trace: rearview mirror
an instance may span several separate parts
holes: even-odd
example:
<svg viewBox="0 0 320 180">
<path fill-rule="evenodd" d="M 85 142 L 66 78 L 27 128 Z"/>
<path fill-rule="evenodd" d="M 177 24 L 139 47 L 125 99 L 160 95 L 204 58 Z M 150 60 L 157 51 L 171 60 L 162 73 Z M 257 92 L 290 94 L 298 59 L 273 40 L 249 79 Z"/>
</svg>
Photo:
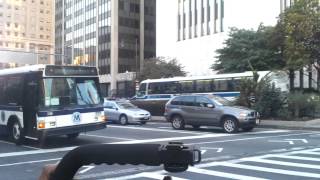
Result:
<svg viewBox="0 0 320 180">
<path fill-rule="evenodd" d="M 214 105 L 212 104 L 207 104 L 207 107 L 210 108 L 214 108 Z"/>
</svg>

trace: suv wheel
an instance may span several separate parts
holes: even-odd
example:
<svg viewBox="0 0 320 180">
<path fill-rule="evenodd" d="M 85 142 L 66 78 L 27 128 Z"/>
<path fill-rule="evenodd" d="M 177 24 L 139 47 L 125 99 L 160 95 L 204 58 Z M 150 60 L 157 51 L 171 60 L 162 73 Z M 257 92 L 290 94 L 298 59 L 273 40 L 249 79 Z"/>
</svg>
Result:
<svg viewBox="0 0 320 180">
<path fill-rule="evenodd" d="M 178 115 L 176 115 L 171 119 L 172 127 L 175 129 L 180 129 L 178 130 L 184 129 L 185 123 L 184 125 L 184 121 L 182 117 Z"/>
<path fill-rule="evenodd" d="M 238 128 L 238 123 L 236 119 L 231 117 L 228 117 L 224 119 L 222 125 L 223 130 L 227 133 L 234 133 L 238 132 L 239 126 Z"/>
</svg>

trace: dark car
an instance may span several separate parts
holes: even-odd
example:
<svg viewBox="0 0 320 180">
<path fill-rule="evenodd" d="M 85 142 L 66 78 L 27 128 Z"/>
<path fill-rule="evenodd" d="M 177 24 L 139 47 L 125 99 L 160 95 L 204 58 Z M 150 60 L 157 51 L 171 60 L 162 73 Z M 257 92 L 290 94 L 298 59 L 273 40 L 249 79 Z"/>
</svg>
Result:
<svg viewBox="0 0 320 180">
<path fill-rule="evenodd" d="M 208 126 L 215 126 L 222 127 L 225 132 L 230 133 L 235 133 L 241 128 L 245 131 L 249 131 L 253 129 L 259 122 L 259 114 L 254 110 L 243 107 L 237 106 L 233 106 L 231 102 L 221 97 L 212 95 L 184 95 L 177 97 L 173 98 L 166 104 L 165 111 L 164 115 L 167 120 L 171 122 L 174 129 L 183 129 L 185 125 L 191 125 L 195 128 L 198 128 L 203 125 Z"/>
</svg>

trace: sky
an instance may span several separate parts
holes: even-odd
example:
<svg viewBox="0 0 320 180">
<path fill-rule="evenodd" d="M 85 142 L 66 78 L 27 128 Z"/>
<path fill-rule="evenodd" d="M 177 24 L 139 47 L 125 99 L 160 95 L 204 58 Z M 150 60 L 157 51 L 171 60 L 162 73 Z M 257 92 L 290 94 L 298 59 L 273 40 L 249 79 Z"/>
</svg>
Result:
<svg viewBox="0 0 320 180">
<path fill-rule="evenodd" d="M 228 36 L 228 28 L 233 27 L 248 29 L 257 29 L 260 23 L 267 25 L 275 25 L 277 21 L 277 18 L 280 12 L 280 0 L 225 0 L 225 18 L 224 20 L 226 32 L 195 39 L 177 42 L 177 4 L 178 0 L 157 0 L 157 56 L 163 56 L 177 58 L 180 63 L 185 67 L 184 69 L 191 75 L 206 75 L 215 73 L 210 70 L 210 66 L 214 63 L 216 54 L 215 55 L 215 50 L 223 47 L 223 42 Z"/>
</svg>

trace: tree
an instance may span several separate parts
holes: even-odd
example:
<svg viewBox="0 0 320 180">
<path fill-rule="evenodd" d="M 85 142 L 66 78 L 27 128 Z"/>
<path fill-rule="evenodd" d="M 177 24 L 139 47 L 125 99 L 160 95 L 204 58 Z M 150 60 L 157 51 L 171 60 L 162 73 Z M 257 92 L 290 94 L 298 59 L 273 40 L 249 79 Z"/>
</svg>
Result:
<svg viewBox="0 0 320 180">
<path fill-rule="evenodd" d="M 179 62 L 175 59 L 167 60 L 163 57 L 160 57 L 156 58 L 146 59 L 144 62 L 144 66 L 143 70 L 139 73 L 138 80 L 141 81 L 146 79 L 150 79 L 167 78 L 177 76 L 184 76 L 187 74 L 186 73 L 183 69 L 182 65 L 178 63 Z"/>
<path fill-rule="evenodd" d="M 296 0 L 293 5 L 285 10 L 280 16 L 277 26 L 277 30 L 276 34 L 281 34 L 283 41 L 283 56 L 286 63 L 286 69 L 290 71 L 290 85 L 292 90 L 293 84 L 293 70 L 300 70 L 305 67 L 312 64 L 318 71 L 319 76 L 320 74 L 320 65 L 319 67 L 320 58 L 320 8 L 318 0 Z M 318 77 L 318 89 L 320 85 L 320 80 Z M 302 78 L 300 84 L 303 84 L 303 80 Z"/>
<path fill-rule="evenodd" d="M 216 51 L 218 54 L 218 59 L 216 63 L 212 65 L 212 70 L 217 70 L 221 73 L 234 73 L 239 72 L 250 71 L 249 63 L 251 63 L 254 69 L 258 71 L 265 70 L 278 70 L 283 68 L 284 64 L 280 52 L 278 48 L 277 40 L 278 40 L 276 36 L 273 36 L 274 32 L 274 27 L 268 27 L 260 25 L 257 31 L 249 30 L 242 29 L 232 28 L 229 35 L 229 39 L 227 39 L 225 43 L 225 47 Z"/>
</svg>

